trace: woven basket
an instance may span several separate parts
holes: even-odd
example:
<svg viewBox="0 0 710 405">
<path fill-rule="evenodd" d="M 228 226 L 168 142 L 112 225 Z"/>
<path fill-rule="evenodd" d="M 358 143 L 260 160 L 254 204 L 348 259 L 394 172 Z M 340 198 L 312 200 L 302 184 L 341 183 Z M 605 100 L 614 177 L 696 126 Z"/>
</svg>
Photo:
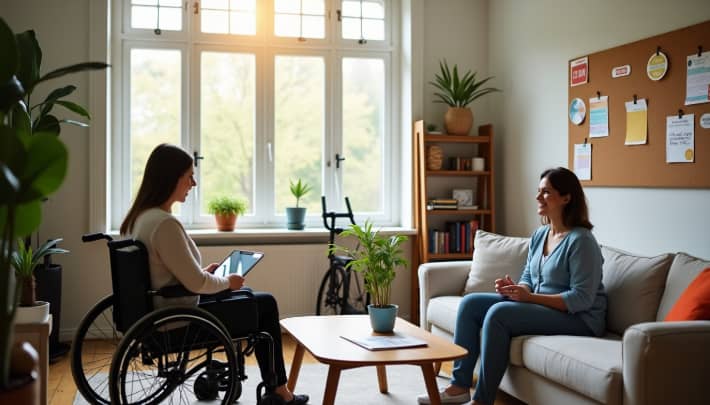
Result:
<svg viewBox="0 0 710 405">
<path fill-rule="evenodd" d="M 443 151 L 441 147 L 437 145 L 432 145 L 427 147 L 426 152 L 426 164 L 428 170 L 441 170 L 443 163 Z"/>
</svg>

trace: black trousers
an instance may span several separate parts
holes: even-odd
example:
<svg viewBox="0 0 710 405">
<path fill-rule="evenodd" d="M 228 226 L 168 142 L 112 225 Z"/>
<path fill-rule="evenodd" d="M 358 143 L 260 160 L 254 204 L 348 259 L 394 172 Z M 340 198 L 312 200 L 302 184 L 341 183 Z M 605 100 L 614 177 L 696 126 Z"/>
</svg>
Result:
<svg viewBox="0 0 710 405">
<path fill-rule="evenodd" d="M 271 294 L 264 292 L 253 292 L 256 302 L 256 309 L 251 300 L 238 299 L 221 301 L 205 301 L 201 298 L 199 306 L 217 317 L 225 326 L 233 337 L 245 336 L 250 333 L 259 332 L 266 332 L 270 334 L 274 343 L 273 360 L 277 386 L 286 384 L 287 380 L 284 363 L 281 334 L 277 302 Z M 271 360 L 267 341 L 262 340 L 255 346 L 255 353 L 263 381 L 268 381 Z M 259 316 L 257 321 L 253 318 L 255 313 Z"/>
</svg>

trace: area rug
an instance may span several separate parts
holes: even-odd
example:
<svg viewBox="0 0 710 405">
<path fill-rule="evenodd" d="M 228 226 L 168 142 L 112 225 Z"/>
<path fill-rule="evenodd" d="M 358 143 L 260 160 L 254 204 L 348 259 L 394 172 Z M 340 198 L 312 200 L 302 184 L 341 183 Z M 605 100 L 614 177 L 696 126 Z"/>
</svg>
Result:
<svg viewBox="0 0 710 405">
<path fill-rule="evenodd" d="M 420 367 L 407 365 L 387 366 L 388 394 L 383 394 L 379 392 L 376 369 L 372 367 L 367 367 L 345 370 L 341 372 L 335 403 L 339 405 L 377 405 L 381 404 L 394 405 L 411 405 L 417 403 L 416 398 L 419 394 L 426 392 L 423 376 Z M 308 394 L 311 399 L 309 404 L 316 405 L 321 404 L 324 392 L 324 387 L 327 376 L 327 366 L 320 364 L 304 364 L 301 369 L 295 392 Z M 256 404 L 256 386 L 260 381 L 258 367 L 248 365 L 246 374 L 250 377 L 244 382 L 242 395 L 237 403 L 244 405 Z M 73 405 L 83 405 L 88 404 L 78 392 Z M 436 382 L 441 388 L 448 383 L 449 378 L 439 377 Z M 205 404 L 209 402 L 199 402 L 195 400 L 194 404 Z"/>
</svg>

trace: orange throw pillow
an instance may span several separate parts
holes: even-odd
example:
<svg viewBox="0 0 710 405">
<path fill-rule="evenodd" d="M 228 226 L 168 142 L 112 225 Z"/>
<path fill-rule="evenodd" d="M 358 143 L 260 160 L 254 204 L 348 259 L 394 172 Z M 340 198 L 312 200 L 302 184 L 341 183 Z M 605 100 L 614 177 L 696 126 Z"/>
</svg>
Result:
<svg viewBox="0 0 710 405">
<path fill-rule="evenodd" d="M 710 267 L 700 273 L 690 284 L 681 295 L 678 300 L 667 315 L 665 321 L 709 320 L 710 320 Z"/>
</svg>

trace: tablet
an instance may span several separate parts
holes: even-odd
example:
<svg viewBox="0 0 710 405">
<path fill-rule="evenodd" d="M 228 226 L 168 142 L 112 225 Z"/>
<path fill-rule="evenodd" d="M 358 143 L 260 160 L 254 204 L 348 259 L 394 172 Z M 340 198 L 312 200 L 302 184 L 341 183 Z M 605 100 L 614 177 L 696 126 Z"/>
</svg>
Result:
<svg viewBox="0 0 710 405">
<path fill-rule="evenodd" d="M 229 276 L 231 274 L 236 274 L 244 277 L 261 260 L 264 255 L 264 252 L 259 252 L 240 250 L 234 250 L 221 262 L 213 274 L 225 277 Z"/>
</svg>

